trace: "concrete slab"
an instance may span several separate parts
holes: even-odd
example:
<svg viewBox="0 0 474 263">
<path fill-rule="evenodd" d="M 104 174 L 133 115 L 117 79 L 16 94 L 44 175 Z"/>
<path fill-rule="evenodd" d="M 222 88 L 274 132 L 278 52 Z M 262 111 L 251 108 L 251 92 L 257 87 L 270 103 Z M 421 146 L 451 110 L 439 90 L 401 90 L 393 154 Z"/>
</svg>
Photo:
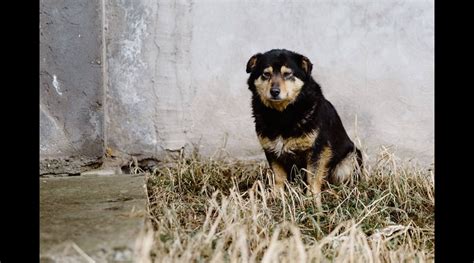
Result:
<svg viewBox="0 0 474 263">
<path fill-rule="evenodd" d="M 114 175 L 110 176 L 90 176 L 86 177 L 80 176 L 56 178 L 40 178 L 40 246 L 41 262 L 132 262 L 136 251 L 136 246 L 145 235 L 146 229 L 146 192 L 144 176 L 122 175 Z"/>
</svg>

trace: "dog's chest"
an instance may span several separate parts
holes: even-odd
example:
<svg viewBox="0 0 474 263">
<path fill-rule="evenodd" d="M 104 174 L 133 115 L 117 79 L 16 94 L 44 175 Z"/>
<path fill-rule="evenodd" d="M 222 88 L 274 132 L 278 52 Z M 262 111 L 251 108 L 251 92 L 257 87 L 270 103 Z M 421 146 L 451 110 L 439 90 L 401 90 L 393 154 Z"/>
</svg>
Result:
<svg viewBox="0 0 474 263">
<path fill-rule="evenodd" d="M 297 137 L 293 137 L 285 138 L 281 136 L 277 136 L 274 140 L 264 136 L 259 136 L 259 140 L 261 144 L 263 149 L 274 154 L 278 157 L 288 154 L 293 155 L 297 152 L 306 151 L 312 147 L 318 135 L 318 131 L 311 131 L 313 132 L 306 133 L 301 136 Z"/>
<path fill-rule="evenodd" d="M 280 156 L 284 153 L 289 153 L 293 154 L 293 150 L 295 150 L 290 147 L 292 145 L 291 144 L 288 140 L 284 140 L 281 136 L 278 136 L 277 139 L 274 140 L 269 142 L 269 143 L 264 145 L 264 148 L 274 153 L 278 156 Z"/>
</svg>

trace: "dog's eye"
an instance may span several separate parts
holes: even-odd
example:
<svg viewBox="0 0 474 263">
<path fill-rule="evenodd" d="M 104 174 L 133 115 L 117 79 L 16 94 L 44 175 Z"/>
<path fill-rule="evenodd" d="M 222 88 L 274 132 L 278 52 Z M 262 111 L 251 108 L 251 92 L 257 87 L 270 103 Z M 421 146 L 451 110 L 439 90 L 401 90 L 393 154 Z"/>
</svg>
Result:
<svg viewBox="0 0 474 263">
<path fill-rule="evenodd" d="M 267 79 L 269 79 L 271 76 L 272 75 L 268 72 L 264 72 L 262 75 L 262 78 Z"/>
<path fill-rule="evenodd" d="M 284 72 L 283 74 L 283 78 L 287 79 L 291 77 L 292 75 L 292 73 L 290 72 Z"/>
</svg>

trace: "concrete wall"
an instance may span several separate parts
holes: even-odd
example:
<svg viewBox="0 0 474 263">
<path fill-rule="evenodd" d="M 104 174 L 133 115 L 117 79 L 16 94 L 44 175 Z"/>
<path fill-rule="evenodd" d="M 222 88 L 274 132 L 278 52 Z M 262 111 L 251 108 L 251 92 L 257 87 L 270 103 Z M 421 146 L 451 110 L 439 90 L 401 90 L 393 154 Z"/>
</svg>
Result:
<svg viewBox="0 0 474 263">
<path fill-rule="evenodd" d="M 246 85 L 245 65 L 251 55 L 274 48 L 286 48 L 306 55 L 314 63 L 313 76 L 321 85 L 326 96 L 337 108 L 351 138 L 357 133 L 359 140 L 371 155 L 380 145 L 395 145 L 394 149 L 403 157 L 412 158 L 428 163 L 433 160 L 434 119 L 434 2 L 421 0 L 353 1 L 252 1 L 248 0 L 230 1 L 205 1 L 105 0 L 105 55 L 104 76 L 106 93 L 104 143 L 113 152 L 142 157 L 159 157 L 184 147 L 189 150 L 195 148 L 207 156 L 222 147 L 234 158 L 263 158 L 255 133 L 250 106 L 250 93 Z"/>
<path fill-rule="evenodd" d="M 433 155 L 434 28 L 433 1 L 256 1 L 141 1 L 107 1 L 108 35 L 107 41 L 108 89 L 108 120 L 107 124 L 108 142 L 111 146 L 129 153 L 156 154 L 185 147 L 197 146 L 202 154 L 210 154 L 223 145 L 230 155 L 241 158 L 262 156 L 254 131 L 250 108 L 250 94 L 246 86 L 245 64 L 252 54 L 274 48 L 287 48 L 307 55 L 314 64 L 314 77 L 322 86 L 324 94 L 335 104 L 350 135 L 354 137 L 356 115 L 358 128 L 357 133 L 363 145 L 372 150 L 381 145 L 393 145 L 402 155 L 430 161 Z"/>
<path fill-rule="evenodd" d="M 48 170 L 56 173 L 67 172 L 77 172 L 80 167 L 96 163 L 103 156 L 103 100 L 102 69 L 102 37 L 101 6 L 99 2 L 83 0 L 41 0 L 40 5 L 40 156 L 42 160 L 41 165 L 41 172 Z"/>
</svg>

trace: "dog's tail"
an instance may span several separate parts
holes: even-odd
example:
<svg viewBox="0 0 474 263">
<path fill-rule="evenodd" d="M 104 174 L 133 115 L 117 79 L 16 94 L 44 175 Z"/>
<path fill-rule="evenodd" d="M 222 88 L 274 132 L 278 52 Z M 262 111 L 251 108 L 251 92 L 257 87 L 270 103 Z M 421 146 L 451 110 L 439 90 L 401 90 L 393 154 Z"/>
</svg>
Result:
<svg viewBox="0 0 474 263">
<path fill-rule="evenodd" d="M 361 178 L 363 161 L 361 151 L 355 147 L 350 151 L 349 151 L 345 157 L 338 163 L 330 173 L 331 175 L 329 179 L 330 183 L 347 183 L 351 184 L 358 181 Z"/>
</svg>

